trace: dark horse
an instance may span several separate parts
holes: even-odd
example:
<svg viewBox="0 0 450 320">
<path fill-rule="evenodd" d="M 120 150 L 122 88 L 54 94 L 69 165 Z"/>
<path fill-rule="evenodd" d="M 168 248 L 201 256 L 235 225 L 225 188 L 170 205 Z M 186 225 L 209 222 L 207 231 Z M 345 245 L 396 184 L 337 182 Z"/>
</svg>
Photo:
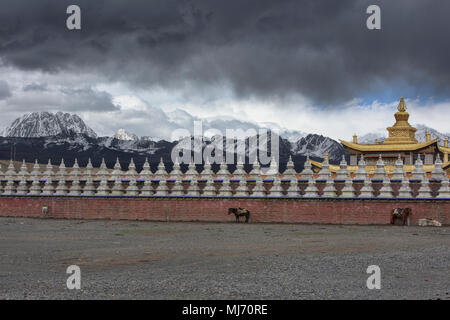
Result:
<svg viewBox="0 0 450 320">
<path fill-rule="evenodd" d="M 391 215 L 391 219 L 390 223 L 393 224 L 395 224 L 396 220 L 400 220 L 402 225 L 409 225 L 409 218 L 411 214 L 411 209 L 409 208 L 396 208 L 392 210 Z"/>
<path fill-rule="evenodd" d="M 248 223 L 249 221 L 250 215 L 250 211 L 246 209 L 242 208 L 229 208 L 228 211 L 228 215 L 233 213 L 235 215 L 236 221 L 236 222 L 240 222 L 239 219 L 240 217 L 245 216 L 245 223 Z"/>
</svg>

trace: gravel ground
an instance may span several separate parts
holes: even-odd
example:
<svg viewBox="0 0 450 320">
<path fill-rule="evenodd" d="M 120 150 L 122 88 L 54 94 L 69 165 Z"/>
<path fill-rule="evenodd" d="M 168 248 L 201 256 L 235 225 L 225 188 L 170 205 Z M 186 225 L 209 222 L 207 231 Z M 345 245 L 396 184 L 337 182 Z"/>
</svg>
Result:
<svg viewBox="0 0 450 320">
<path fill-rule="evenodd" d="M 353 226 L 215 223 L 167 223 L 120 221 L 55 220 L 0 218 L 0 299 L 443 299 L 450 300 L 450 228 L 382 226 Z M 378 265 L 381 269 L 381 290 L 368 290 L 366 284 L 367 276 L 366 270 L 369 265 Z M 81 290 L 68 290 L 66 268 L 74 264 L 81 268 Z"/>
</svg>

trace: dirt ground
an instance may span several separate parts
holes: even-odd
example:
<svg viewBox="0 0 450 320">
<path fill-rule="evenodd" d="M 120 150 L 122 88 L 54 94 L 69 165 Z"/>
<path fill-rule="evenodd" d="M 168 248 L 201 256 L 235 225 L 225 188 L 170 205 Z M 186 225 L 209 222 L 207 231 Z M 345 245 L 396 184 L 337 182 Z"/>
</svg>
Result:
<svg viewBox="0 0 450 320">
<path fill-rule="evenodd" d="M 0 299 L 445 299 L 450 300 L 450 227 L 353 226 L 268 224 L 203 223 L 167 223 L 119 221 L 58 220 L 40 219 L 0 218 Z M 369 276 L 366 272 L 368 265 L 378 265 L 381 270 L 381 290 L 369 290 L 365 283 Z M 75 264 L 81 268 L 81 290 L 68 290 L 66 268 Z"/>
</svg>

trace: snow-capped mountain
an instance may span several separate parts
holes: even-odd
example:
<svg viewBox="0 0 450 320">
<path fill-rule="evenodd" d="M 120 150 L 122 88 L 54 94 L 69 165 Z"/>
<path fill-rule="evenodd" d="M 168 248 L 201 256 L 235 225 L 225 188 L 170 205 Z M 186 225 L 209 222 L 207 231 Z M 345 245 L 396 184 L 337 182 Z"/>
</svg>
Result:
<svg viewBox="0 0 450 320">
<path fill-rule="evenodd" d="M 114 139 L 125 141 L 134 141 L 139 140 L 138 136 L 132 133 L 127 132 L 125 129 L 119 129 L 113 136 Z"/>
<path fill-rule="evenodd" d="M 329 155 L 330 162 L 338 162 L 342 159 L 342 155 L 346 154 L 345 150 L 340 143 L 330 138 L 315 134 L 310 134 L 302 138 L 292 145 L 292 149 L 291 151 L 293 155 L 297 155 L 308 156 L 318 158 L 323 158 L 325 153 L 328 153 Z"/>
<path fill-rule="evenodd" d="M 41 137 L 45 137 L 61 135 L 81 134 L 93 138 L 97 137 L 96 133 L 84 123 L 84 122 L 78 115 L 69 113 L 57 112 L 56 114 L 48 112 L 34 112 L 32 113 L 23 115 L 22 117 L 18 118 L 8 127 L 3 131 L 3 136 L 8 137 L 34 138 Z"/>
<path fill-rule="evenodd" d="M 155 138 L 138 136 L 123 129 L 119 129 L 112 137 L 97 137 L 96 133 L 91 129 L 76 115 L 59 112 L 55 114 L 47 112 L 35 112 L 21 117 L 15 120 L 12 125 L 5 130 L 5 138 L 0 138 L 0 158 L 9 159 L 13 153 L 19 159 L 25 159 L 31 162 L 37 159 L 45 163 L 49 157 L 57 164 L 63 156 L 67 162 L 77 157 L 80 161 L 86 161 L 89 157 L 95 162 L 105 158 L 106 163 L 112 165 L 117 157 L 127 159 L 134 158 L 137 165 L 148 157 L 151 163 L 157 163 L 161 156 L 170 163 L 170 157 L 173 147 L 183 140 L 186 144 L 191 145 L 195 140 L 202 150 L 213 142 L 205 137 L 187 137 L 179 141 L 171 142 Z M 300 132 L 283 130 L 280 136 L 275 136 L 279 143 L 280 169 L 283 170 L 290 155 L 296 160 L 296 169 L 301 171 L 306 155 L 318 160 L 322 159 L 325 153 L 329 153 L 331 162 L 339 162 L 345 151 L 339 143 L 327 137 L 313 134 L 305 135 Z M 269 151 L 272 141 L 269 133 L 267 139 L 258 139 L 258 148 L 260 153 Z M 247 151 L 246 156 L 249 156 L 248 150 L 254 154 L 254 146 L 250 147 L 248 139 L 240 142 Z M 246 169 L 251 169 L 247 163 Z M 234 138 L 229 141 L 234 143 Z"/>
<path fill-rule="evenodd" d="M 293 144 L 300 140 L 302 138 L 306 137 L 307 135 L 307 134 L 300 131 L 290 130 L 284 129 L 286 130 L 280 130 L 280 136 L 286 139 L 291 143 Z"/>
<path fill-rule="evenodd" d="M 381 134 L 375 133 L 369 133 L 357 138 L 358 139 L 358 143 L 361 144 L 375 144 L 376 140 L 383 143 L 386 138 L 386 136 Z"/>
<path fill-rule="evenodd" d="M 107 164 L 112 166 L 118 156 L 126 164 L 132 156 L 138 166 L 147 158 L 155 165 L 159 162 L 160 156 L 164 158 L 170 168 L 172 150 L 180 141 L 171 142 L 149 137 L 140 137 L 123 129 L 119 129 L 113 136 L 105 137 L 99 137 L 76 115 L 59 112 L 55 114 L 47 112 L 38 112 L 22 116 L 14 121 L 12 125 L 5 130 L 5 138 L 0 138 L 0 158 L 9 159 L 13 153 L 17 159 L 25 159 L 31 162 L 36 158 L 45 164 L 50 157 L 54 163 L 58 163 L 63 156 L 67 162 L 76 158 L 82 162 L 90 158 L 95 162 L 99 162 L 104 157 Z M 337 164 L 346 153 L 341 144 L 330 138 L 314 134 L 305 135 L 301 132 L 286 130 L 275 136 L 279 143 L 280 171 L 284 170 L 288 157 L 292 156 L 296 164 L 296 170 L 300 171 L 307 156 L 319 161 L 323 159 L 325 152 L 329 154 L 330 162 Z M 191 145 L 195 140 L 202 150 L 212 143 L 212 138 L 199 137 L 187 137 L 185 143 Z M 260 153 L 269 151 L 274 137 L 269 134 L 267 140 L 258 138 L 258 149 Z M 248 140 L 240 142 L 247 151 L 246 156 L 249 156 L 248 149 L 251 153 L 255 153 Z M 252 169 L 247 163 L 246 169 Z"/>
<path fill-rule="evenodd" d="M 431 134 L 431 138 L 432 140 L 438 138 L 440 144 L 443 144 L 443 140 L 446 138 L 450 138 L 450 134 L 449 133 L 445 134 L 440 132 L 436 130 L 421 124 L 419 124 L 415 126 L 417 129 L 416 134 L 416 138 L 419 142 L 423 142 L 426 141 L 426 132 L 430 132 Z"/>
<path fill-rule="evenodd" d="M 141 136 L 143 137 L 139 138 L 144 141 L 154 141 L 152 142 L 164 141 L 164 139 L 159 137 Z"/>
<path fill-rule="evenodd" d="M 143 154 L 153 154 L 157 151 L 158 147 L 156 142 L 152 140 L 136 138 L 135 140 L 128 140 L 118 139 L 114 137 L 102 137 L 97 140 L 98 145 L 109 149 L 126 152 L 131 152 Z"/>
<path fill-rule="evenodd" d="M 155 154 L 158 149 L 157 145 L 159 141 L 166 142 L 166 141 L 145 136 L 140 138 L 135 134 L 129 132 L 124 129 L 120 129 L 111 137 L 102 137 L 98 139 L 98 143 L 100 146 L 114 150 L 126 152 L 133 152 L 141 154 Z"/>
</svg>

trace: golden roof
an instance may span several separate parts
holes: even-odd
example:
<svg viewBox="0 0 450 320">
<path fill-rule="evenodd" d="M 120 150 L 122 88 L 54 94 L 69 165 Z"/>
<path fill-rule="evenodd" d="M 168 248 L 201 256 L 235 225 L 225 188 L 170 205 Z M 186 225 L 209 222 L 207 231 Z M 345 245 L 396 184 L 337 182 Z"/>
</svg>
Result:
<svg viewBox="0 0 450 320">
<path fill-rule="evenodd" d="M 357 144 L 340 140 L 339 141 L 345 146 L 352 149 L 363 152 L 369 152 L 373 151 L 380 152 L 397 152 L 416 151 L 427 147 L 437 143 L 438 139 L 435 139 L 430 141 L 421 143 L 409 144 L 377 144 L 369 145 Z"/>
<path fill-rule="evenodd" d="M 442 146 L 438 146 L 439 150 L 443 153 L 447 153 L 450 154 L 450 148 Z"/>
<path fill-rule="evenodd" d="M 450 161 L 448 161 L 443 164 L 443 169 L 449 169 L 450 171 Z"/>
</svg>

